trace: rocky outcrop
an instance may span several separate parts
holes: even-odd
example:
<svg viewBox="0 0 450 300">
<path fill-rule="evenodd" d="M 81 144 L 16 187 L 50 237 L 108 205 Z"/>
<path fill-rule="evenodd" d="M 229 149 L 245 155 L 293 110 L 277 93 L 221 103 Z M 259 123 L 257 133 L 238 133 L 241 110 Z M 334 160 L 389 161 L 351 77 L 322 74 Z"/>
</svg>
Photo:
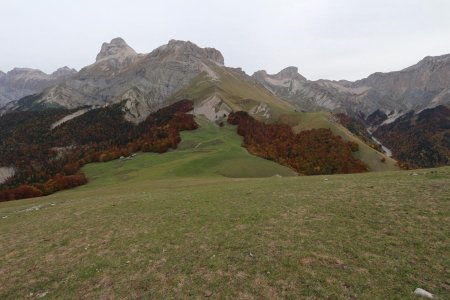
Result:
<svg viewBox="0 0 450 300">
<path fill-rule="evenodd" d="M 122 103 L 122 110 L 125 114 L 125 119 L 136 124 L 144 121 L 149 114 L 161 108 L 162 104 L 152 102 L 150 98 L 145 95 L 139 88 L 133 87 L 122 94 L 119 98 Z"/>
<path fill-rule="evenodd" d="M 298 73 L 298 69 L 295 67 L 289 67 L 272 76 L 263 71 L 259 71 L 253 74 L 253 78 L 259 83 L 276 95 L 281 97 L 287 100 L 293 104 L 299 109 L 309 111 L 320 110 L 327 109 L 325 110 L 345 112 L 345 109 L 341 95 L 337 95 L 338 93 L 337 88 L 333 86 L 326 87 L 318 82 L 309 81 L 304 77 Z"/>
<path fill-rule="evenodd" d="M 193 114 L 203 116 L 211 121 L 215 121 L 226 118 L 232 110 L 218 95 L 212 95 L 212 96 L 199 103 L 194 106 Z"/>
<path fill-rule="evenodd" d="M 256 80 L 277 95 L 283 97 L 302 110 L 327 110 L 335 112 L 343 112 L 355 116 L 368 116 L 377 111 L 390 115 L 400 115 L 412 110 L 418 111 L 428 108 L 450 103 L 450 54 L 436 57 L 426 57 L 417 64 L 400 71 L 385 73 L 375 73 L 364 79 L 355 82 L 345 81 L 333 81 L 327 80 L 309 81 L 299 74 L 294 67 L 290 67 L 274 75 L 270 75 L 263 71 L 256 72 L 253 76 Z"/>
<path fill-rule="evenodd" d="M 12 101 L 22 98 L 28 95 L 39 93 L 49 87 L 57 84 L 69 78 L 75 74 L 76 70 L 64 67 L 57 70 L 51 74 L 47 74 L 37 69 L 21 68 L 16 68 L 6 73 L 0 72 L 0 106 Z"/>
<path fill-rule="evenodd" d="M 4 183 L 5 181 L 15 175 L 15 169 L 11 167 L 0 167 L 0 184 Z"/>
<path fill-rule="evenodd" d="M 101 61 L 99 60 L 109 59 L 113 57 L 115 57 L 119 59 L 134 56 L 137 54 L 132 48 L 128 46 L 126 42 L 121 38 L 115 38 L 109 43 L 103 43 L 101 49 L 96 58 L 96 62 Z"/>
</svg>

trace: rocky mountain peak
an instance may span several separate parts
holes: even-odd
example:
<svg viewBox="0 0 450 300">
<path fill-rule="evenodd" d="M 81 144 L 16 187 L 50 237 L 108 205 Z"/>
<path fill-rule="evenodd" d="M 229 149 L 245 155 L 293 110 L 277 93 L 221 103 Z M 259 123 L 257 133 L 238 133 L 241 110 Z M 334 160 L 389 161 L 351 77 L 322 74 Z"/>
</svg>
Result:
<svg viewBox="0 0 450 300">
<path fill-rule="evenodd" d="M 154 50 L 149 56 L 157 56 L 162 58 L 166 58 L 171 60 L 188 61 L 193 58 L 202 60 L 206 59 L 220 65 L 224 65 L 224 58 L 220 51 L 216 49 L 212 48 L 202 48 L 193 43 L 189 41 L 184 41 L 171 39 L 167 45 L 164 45 Z"/>
<path fill-rule="evenodd" d="M 61 68 L 59 68 L 50 75 L 54 76 L 59 77 L 64 77 L 72 75 L 78 72 L 75 69 L 65 66 Z"/>
<path fill-rule="evenodd" d="M 254 73 L 253 77 L 260 81 L 263 80 L 267 80 L 267 78 L 271 78 L 274 84 L 275 83 L 273 80 L 277 81 L 281 84 L 285 84 L 281 82 L 283 82 L 287 80 L 295 80 L 303 82 L 308 80 L 307 79 L 298 73 L 298 68 L 294 66 L 290 66 L 275 74 L 268 74 L 265 70 L 261 70 Z"/>
<path fill-rule="evenodd" d="M 298 73 L 298 68 L 294 66 L 290 66 L 280 71 L 277 75 L 281 79 L 296 79 L 305 80 L 307 79 Z"/>
<path fill-rule="evenodd" d="M 424 58 L 421 62 L 432 62 L 437 63 L 446 62 L 450 62 L 450 54 L 444 54 L 446 55 L 436 56 L 428 56 Z"/>
<path fill-rule="evenodd" d="M 112 39 L 110 43 L 103 43 L 100 51 L 96 58 L 96 62 L 97 61 L 107 58 L 114 57 L 114 58 L 121 57 L 127 57 L 137 55 L 137 53 L 130 47 L 128 45 L 122 38 L 119 37 L 117 38 Z"/>
<path fill-rule="evenodd" d="M 416 64 L 405 69 L 402 71 L 408 71 L 422 69 L 433 68 L 436 66 L 450 63 L 450 54 L 445 54 L 447 55 L 435 56 L 427 56 L 420 61 Z"/>
<path fill-rule="evenodd" d="M 294 76 L 298 74 L 298 68 L 294 66 L 290 66 L 288 67 L 287 67 L 279 72 L 280 75 L 290 76 Z"/>
</svg>

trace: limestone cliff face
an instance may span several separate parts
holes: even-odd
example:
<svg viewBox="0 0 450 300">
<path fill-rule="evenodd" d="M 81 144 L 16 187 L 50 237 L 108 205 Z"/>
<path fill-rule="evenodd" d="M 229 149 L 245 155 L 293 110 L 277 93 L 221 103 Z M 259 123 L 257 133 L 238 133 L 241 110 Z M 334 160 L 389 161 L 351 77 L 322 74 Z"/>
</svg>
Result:
<svg viewBox="0 0 450 300">
<path fill-rule="evenodd" d="M 82 69 L 74 76 L 65 81 L 46 90 L 36 102 L 44 105 L 55 105 L 70 108 L 88 105 L 107 105 L 112 103 L 126 101 L 127 118 L 133 121 L 141 121 L 150 113 L 165 105 L 165 101 L 168 97 L 191 81 L 196 76 L 203 72 L 212 78 L 216 77 L 212 67 L 224 65 L 224 58 L 218 50 L 211 48 L 201 48 L 190 42 L 172 40 L 148 54 L 138 54 L 120 38 L 116 38 L 109 43 L 104 43 L 96 58 L 96 62 Z"/>
<path fill-rule="evenodd" d="M 297 72 L 295 68 L 291 67 L 271 76 L 264 71 L 257 71 L 253 76 L 257 81 L 275 94 L 288 100 L 300 109 L 309 110 L 327 110 L 337 112 L 344 112 L 351 115 L 361 115 L 368 116 L 378 110 L 383 111 L 388 114 L 395 115 L 413 110 L 418 111 L 427 108 L 450 103 L 450 54 L 436 57 L 427 57 L 415 65 L 400 71 L 387 73 L 375 73 L 364 79 L 355 82 L 322 80 L 314 81 L 307 80 Z"/>
<path fill-rule="evenodd" d="M 450 55 L 445 55 L 434 57 L 426 57 L 417 64 L 397 72 L 383 73 L 376 73 L 371 75 L 367 78 L 353 83 L 359 86 L 367 86 L 375 90 L 379 94 L 390 98 L 398 105 L 398 109 L 409 110 L 420 110 L 429 107 L 434 107 L 441 104 L 446 104 L 450 103 Z"/>
<path fill-rule="evenodd" d="M 76 74 L 76 70 L 64 67 L 57 70 L 51 74 L 47 74 L 37 69 L 23 68 L 16 68 L 6 73 L 0 72 L 0 106 L 7 103 L 24 97 L 29 95 L 42 92 L 44 89 L 57 84 Z"/>
</svg>

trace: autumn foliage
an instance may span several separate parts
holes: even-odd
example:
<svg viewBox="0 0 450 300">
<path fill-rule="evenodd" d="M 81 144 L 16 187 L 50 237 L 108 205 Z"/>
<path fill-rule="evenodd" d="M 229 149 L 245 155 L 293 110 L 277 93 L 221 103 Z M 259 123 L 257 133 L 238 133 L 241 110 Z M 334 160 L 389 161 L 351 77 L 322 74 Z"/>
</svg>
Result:
<svg viewBox="0 0 450 300">
<path fill-rule="evenodd" d="M 335 135 L 328 129 L 316 129 L 308 130 L 295 134 L 288 125 L 278 124 L 266 124 L 258 121 L 249 116 L 246 112 L 237 112 L 229 114 L 228 121 L 230 124 L 237 125 L 237 130 L 238 134 L 244 137 L 244 145 L 251 154 L 273 161 L 292 168 L 301 174 L 308 175 L 344 173 L 357 173 L 366 171 L 367 167 L 363 162 L 353 157 L 352 152 L 358 151 L 358 144 L 345 142 L 340 136 Z"/>
<path fill-rule="evenodd" d="M 197 125 L 192 115 L 185 114 L 191 110 L 193 103 L 188 100 L 183 100 L 149 115 L 147 119 L 138 125 L 126 121 L 123 117 L 123 112 L 120 105 L 113 105 L 109 107 L 92 110 L 76 119 L 69 121 L 51 130 L 51 124 L 74 111 L 59 110 L 40 112 L 21 112 L 8 114 L 0 118 L 0 128 L 4 125 L 5 130 L 0 130 L 0 166 L 9 166 L 12 161 L 17 173 L 0 187 L 0 201 L 36 197 L 53 193 L 57 191 L 75 187 L 86 183 L 87 179 L 80 171 L 81 167 L 88 163 L 95 162 L 104 162 L 116 159 L 122 156 L 129 156 L 137 151 L 162 153 L 175 148 L 181 140 L 179 132 L 183 130 L 191 130 L 196 129 Z"/>
<path fill-rule="evenodd" d="M 405 168 L 413 168 L 436 167 L 450 164 L 450 108 L 442 105 L 436 107 L 424 110 L 418 114 L 410 112 L 402 116 L 390 123 L 379 127 L 373 134 L 382 141 L 385 146 L 392 150 L 394 158 L 398 159 L 400 167 Z"/>
</svg>

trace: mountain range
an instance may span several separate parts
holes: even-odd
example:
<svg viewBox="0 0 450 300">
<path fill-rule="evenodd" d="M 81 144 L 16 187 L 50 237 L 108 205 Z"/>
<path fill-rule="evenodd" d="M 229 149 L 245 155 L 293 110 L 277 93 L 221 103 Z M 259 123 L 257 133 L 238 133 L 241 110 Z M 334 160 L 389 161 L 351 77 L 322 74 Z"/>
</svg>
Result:
<svg viewBox="0 0 450 300">
<path fill-rule="evenodd" d="M 104 43 L 93 64 L 82 68 L 79 72 L 65 67 L 49 75 L 38 70 L 26 69 L 14 69 L 6 74 L 0 73 L 0 100 L 3 104 L 14 101 L 1 111 L 28 109 L 16 100 L 32 94 L 40 94 L 32 100 L 32 106 L 61 106 L 67 108 L 74 108 L 87 105 L 105 105 L 126 100 L 131 113 L 136 120 L 141 121 L 151 112 L 165 105 L 170 96 L 189 84 L 199 74 L 204 73 L 212 80 L 220 80 L 220 70 L 229 70 L 224 65 L 224 59 L 220 51 L 212 48 L 201 48 L 190 42 L 173 40 L 147 54 L 138 54 L 120 38 L 115 38 L 109 43 Z M 376 73 L 357 81 L 308 80 L 299 73 L 297 67 L 288 67 L 273 76 L 264 71 L 257 71 L 251 77 L 240 70 L 233 70 L 246 80 L 256 82 L 275 95 L 287 101 L 300 110 L 308 111 L 327 110 L 366 118 L 378 110 L 390 117 L 397 117 L 412 110 L 417 111 L 450 103 L 450 55 L 427 57 L 416 64 L 400 71 L 385 73 Z"/>
</svg>

